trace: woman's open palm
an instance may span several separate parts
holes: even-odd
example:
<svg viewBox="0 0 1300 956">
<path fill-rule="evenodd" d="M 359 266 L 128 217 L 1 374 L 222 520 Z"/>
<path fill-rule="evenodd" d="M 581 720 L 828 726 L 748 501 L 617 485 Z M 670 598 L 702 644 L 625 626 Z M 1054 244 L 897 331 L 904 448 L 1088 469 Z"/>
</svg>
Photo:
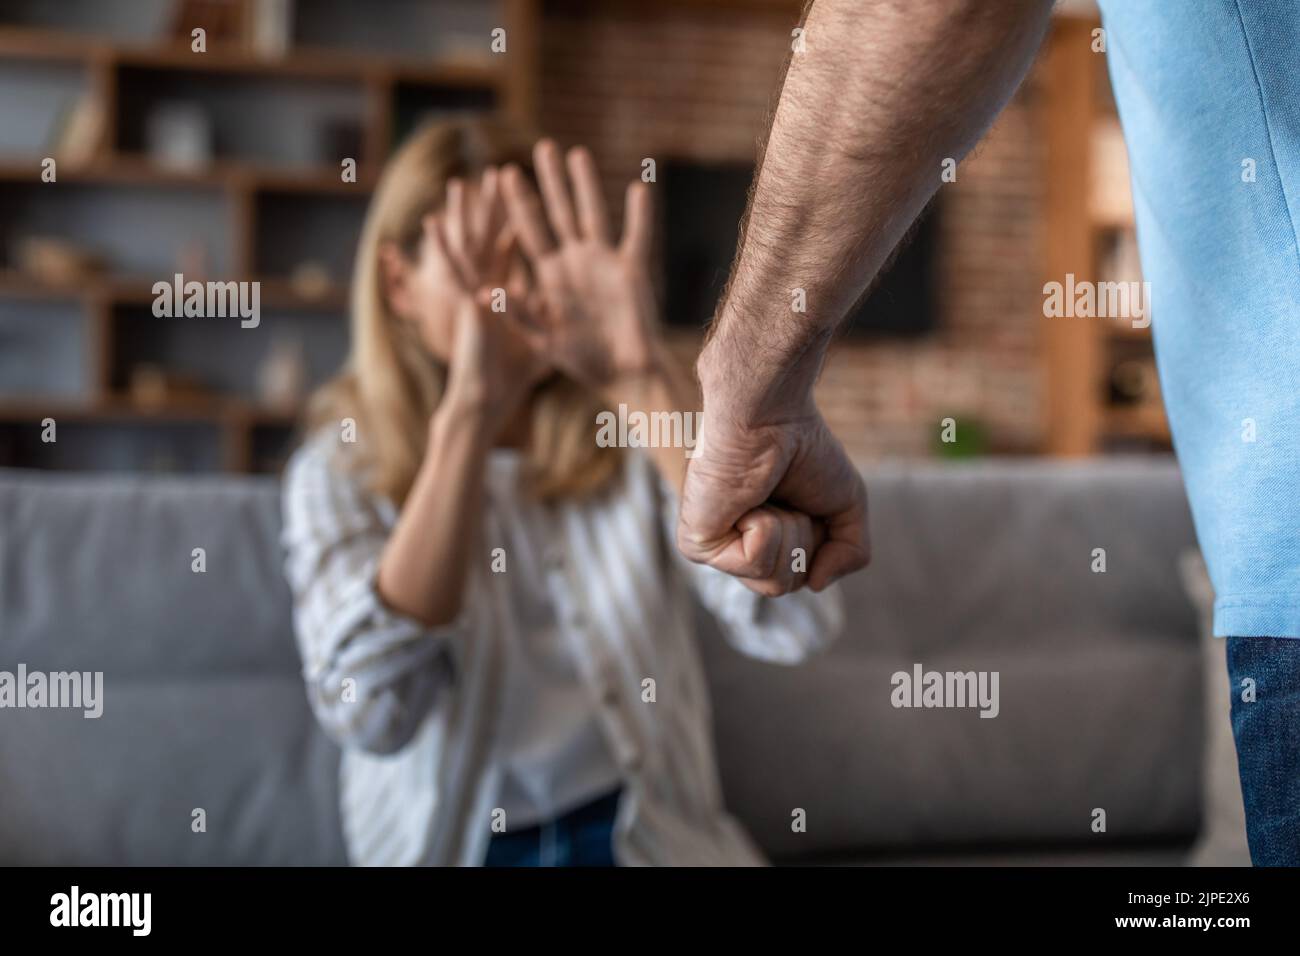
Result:
<svg viewBox="0 0 1300 956">
<path fill-rule="evenodd" d="M 534 301 L 529 311 L 534 344 L 552 363 L 587 386 L 600 391 L 615 380 L 645 373 L 656 363 L 658 347 L 657 316 L 649 265 L 652 225 L 649 189 L 642 181 L 630 183 L 626 195 L 624 236 L 616 246 L 611 239 L 608 218 L 594 161 L 585 147 L 569 151 L 566 165 L 555 143 L 545 139 L 535 146 L 534 162 L 542 194 L 540 199 L 517 166 L 505 170 L 503 190 L 510 222 L 534 274 Z"/>
</svg>

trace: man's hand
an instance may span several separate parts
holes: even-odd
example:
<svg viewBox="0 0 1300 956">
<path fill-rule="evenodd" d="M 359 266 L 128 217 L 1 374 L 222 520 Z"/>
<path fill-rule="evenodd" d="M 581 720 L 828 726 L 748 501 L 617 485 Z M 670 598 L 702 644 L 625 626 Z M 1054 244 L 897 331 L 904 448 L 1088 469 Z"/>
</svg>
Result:
<svg viewBox="0 0 1300 956">
<path fill-rule="evenodd" d="M 778 588 L 778 562 L 794 561 L 765 521 L 747 516 L 770 500 L 821 522 L 827 538 L 810 558 L 807 584 L 818 589 L 868 561 L 865 491 L 861 479 L 817 411 L 811 396 L 827 344 L 937 188 L 944 164 L 967 153 L 1022 79 L 1049 21 L 1053 0 L 910 0 L 816 0 L 803 23 L 807 49 L 793 54 L 760 162 L 735 265 L 698 368 L 705 401 L 700 450 L 688 468 L 678 538 L 685 556 L 737 575 L 762 594 Z M 790 306 L 795 289 L 804 305 L 797 313 Z"/>
<path fill-rule="evenodd" d="M 865 567 L 870 559 L 866 488 L 859 474 L 809 398 L 788 410 L 758 409 L 751 413 L 722 402 L 723 389 L 711 387 L 707 357 L 701 359 L 700 371 L 706 397 L 700 442 L 687 470 L 678 530 L 678 547 L 686 557 L 739 577 L 757 593 L 773 597 L 806 584 L 818 592 L 840 577 Z"/>
</svg>

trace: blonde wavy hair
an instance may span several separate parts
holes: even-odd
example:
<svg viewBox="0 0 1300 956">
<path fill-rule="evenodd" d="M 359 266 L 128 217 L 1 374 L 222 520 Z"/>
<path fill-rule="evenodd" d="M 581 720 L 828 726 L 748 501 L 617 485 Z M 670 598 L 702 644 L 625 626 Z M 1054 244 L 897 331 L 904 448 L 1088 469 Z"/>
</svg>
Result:
<svg viewBox="0 0 1300 956">
<path fill-rule="evenodd" d="M 351 352 L 341 373 L 315 393 L 308 407 L 308 429 L 337 428 L 344 418 L 354 418 L 359 440 L 348 464 L 364 471 L 367 487 L 400 505 L 405 501 L 426 450 L 428 423 L 443 395 L 447 369 L 426 351 L 413 324 L 401 321 L 388 307 L 380 264 L 380 248 L 392 241 L 412 261 L 418 256 L 424 216 L 443 207 L 447 182 L 454 177 L 473 179 L 489 166 L 516 163 L 531 175 L 530 143 L 503 124 L 487 120 L 460 120 L 429 124 L 412 134 L 384 168 L 366 214 L 356 257 L 351 290 Z M 606 488 L 619 471 L 619 449 L 597 446 L 594 423 L 603 404 L 573 380 L 556 373 L 539 386 L 533 397 L 531 431 L 524 472 L 525 491 L 542 500 L 593 495 Z"/>
</svg>

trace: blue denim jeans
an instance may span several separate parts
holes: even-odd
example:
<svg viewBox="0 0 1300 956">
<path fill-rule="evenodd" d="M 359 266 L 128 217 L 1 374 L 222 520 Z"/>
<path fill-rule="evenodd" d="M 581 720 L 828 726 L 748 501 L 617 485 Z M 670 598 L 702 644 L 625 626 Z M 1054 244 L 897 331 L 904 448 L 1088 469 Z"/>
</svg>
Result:
<svg viewBox="0 0 1300 956">
<path fill-rule="evenodd" d="M 1300 638 L 1232 637 L 1227 638 L 1227 661 L 1231 698 L 1231 718 L 1236 744 L 1251 858 L 1256 866 L 1300 866 Z"/>
<path fill-rule="evenodd" d="M 517 831 L 493 835 L 484 866 L 527 867 L 600 867 L 616 866 L 612 850 L 612 834 L 620 796 L 620 790 L 571 811 L 552 821 Z"/>
</svg>

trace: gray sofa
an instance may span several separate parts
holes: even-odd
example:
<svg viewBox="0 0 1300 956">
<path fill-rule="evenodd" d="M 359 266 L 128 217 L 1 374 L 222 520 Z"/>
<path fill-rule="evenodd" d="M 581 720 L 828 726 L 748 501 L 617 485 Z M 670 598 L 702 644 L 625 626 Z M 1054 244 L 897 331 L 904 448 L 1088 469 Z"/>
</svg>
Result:
<svg viewBox="0 0 1300 956">
<path fill-rule="evenodd" d="M 798 669 L 742 659 L 708 631 L 703 647 L 715 704 L 716 735 L 728 804 L 772 857 L 780 862 L 1177 862 L 1196 833 L 1201 815 L 1202 675 L 1196 616 L 1179 580 L 1178 558 L 1195 541 L 1176 469 L 1168 462 L 1111 461 L 1088 464 L 1006 463 L 897 469 L 869 475 L 876 563 L 849 582 L 850 626 L 834 650 Z M 337 810 L 335 747 L 312 722 L 299 679 L 278 541 L 278 486 L 272 479 L 180 479 L 0 472 L 0 669 L 104 671 L 105 712 L 95 721 L 69 710 L 0 709 L 0 864 L 336 864 L 345 862 Z M 1000 672 L 1000 714 L 987 720 L 971 709 L 904 709 L 891 706 L 891 675 L 919 663 L 927 669 Z M 191 552 L 206 549 L 207 573 L 191 572 Z M 1106 573 L 1092 572 L 1094 548 L 1106 549 Z M 791 829 L 794 809 L 806 812 L 806 833 Z M 1106 811 L 1106 832 L 1092 830 L 1096 808 Z M 192 828 L 196 807 L 206 814 L 206 833 Z"/>
</svg>

